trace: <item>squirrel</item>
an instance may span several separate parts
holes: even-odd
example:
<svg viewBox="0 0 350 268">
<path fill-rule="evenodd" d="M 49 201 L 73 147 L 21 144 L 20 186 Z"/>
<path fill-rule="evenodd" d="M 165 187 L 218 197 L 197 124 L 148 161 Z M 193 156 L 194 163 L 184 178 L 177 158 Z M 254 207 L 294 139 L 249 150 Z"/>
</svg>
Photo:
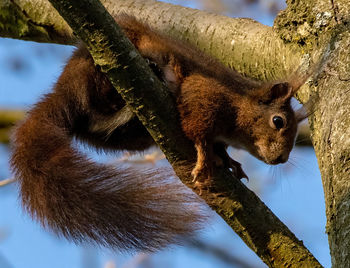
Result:
<svg viewBox="0 0 350 268">
<path fill-rule="evenodd" d="M 73 141 L 77 139 L 98 149 L 112 152 L 122 150 L 143 151 L 156 143 L 111 84 L 104 73 L 99 70 L 85 46 L 80 45 L 66 65 L 52 92 L 44 96 L 29 112 L 27 118 L 13 131 L 11 164 L 14 174 L 18 180 L 23 207 L 44 226 L 63 236 L 76 242 L 91 242 L 117 249 L 153 251 L 172 243 L 180 243 L 183 236 L 190 236 L 204 224 L 200 199 L 194 195 L 184 194 L 182 184 L 168 183 L 168 173 L 162 170 L 152 170 L 138 171 L 130 168 L 110 166 L 93 162 L 73 146 Z M 212 179 L 214 165 L 222 165 L 231 169 L 237 178 L 247 177 L 239 163 L 229 157 L 226 151 L 228 146 L 245 149 L 254 156 L 268 164 L 278 164 L 286 161 L 294 144 L 298 122 L 303 118 L 293 111 L 290 100 L 301 84 L 293 82 L 261 82 L 245 77 L 190 45 L 160 34 L 129 15 L 116 16 L 116 21 L 161 81 L 165 83 L 175 97 L 183 132 L 193 142 L 197 152 L 197 162 L 192 172 L 195 182 L 204 183 Z"/>
</svg>

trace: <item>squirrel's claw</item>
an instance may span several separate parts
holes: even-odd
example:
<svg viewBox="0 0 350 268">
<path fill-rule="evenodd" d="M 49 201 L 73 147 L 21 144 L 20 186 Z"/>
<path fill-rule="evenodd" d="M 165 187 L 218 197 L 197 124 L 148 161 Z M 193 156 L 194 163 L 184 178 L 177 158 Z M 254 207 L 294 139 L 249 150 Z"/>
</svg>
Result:
<svg viewBox="0 0 350 268">
<path fill-rule="evenodd" d="M 212 173 L 208 167 L 204 165 L 196 165 L 196 167 L 192 170 L 191 174 L 193 178 L 192 183 L 194 183 L 196 188 L 200 189 L 199 190 L 199 195 L 202 195 L 202 190 L 206 188 L 210 185 L 212 178 Z"/>
<path fill-rule="evenodd" d="M 246 178 L 248 182 L 249 180 L 249 179 L 245 172 L 243 170 L 240 163 L 232 159 L 230 159 L 229 164 L 229 168 L 230 168 L 232 173 L 237 179 L 241 179 Z"/>
</svg>

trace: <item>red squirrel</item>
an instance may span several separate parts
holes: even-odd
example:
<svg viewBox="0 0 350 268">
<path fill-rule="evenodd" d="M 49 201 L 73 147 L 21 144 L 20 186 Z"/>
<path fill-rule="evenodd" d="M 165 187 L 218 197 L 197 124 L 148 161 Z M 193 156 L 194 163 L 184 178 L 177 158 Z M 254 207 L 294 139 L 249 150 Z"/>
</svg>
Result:
<svg viewBox="0 0 350 268">
<path fill-rule="evenodd" d="M 168 183 L 166 179 L 168 175 L 157 171 L 139 171 L 95 163 L 77 150 L 71 143 L 75 138 L 99 149 L 110 151 L 126 150 L 142 151 L 155 144 L 153 139 L 101 71 L 95 66 L 92 58 L 85 46 L 81 45 L 68 62 L 54 87 L 53 92 L 46 95 L 29 113 L 26 119 L 16 129 L 13 138 L 12 168 L 19 183 L 22 202 L 25 209 L 45 227 L 76 242 L 88 241 L 114 248 L 152 251 L 171 243 L 179 243 L 180 237 L 190 235 L 201 226 L 200 200 L 195 197 L 184 194 L 182 186 Z M 192 172 L 194 179 L 203 182 L 211 179 L 215 163 L 231 168 L 237 178 L 246 177 L 239 163 L 229 157 L 226 151 L 227 145 L 245 149 L 259 159 L 269 164 L 278 164 L 286 161 L 293 146 L 299 119 L 291 107 L 290 99 L 299 87 L 287 82 L 265 83 L 244 77 L 234 70 L 228 68 L 218 61 L 189 45 L 158 33 L 131 16 L 122 15 L 115 19 L 143 57 L 147 59 L 151 68 L 175 96 L 183 132 L 194 144 L 197 151 L 197 163 Z"/>
</svg>

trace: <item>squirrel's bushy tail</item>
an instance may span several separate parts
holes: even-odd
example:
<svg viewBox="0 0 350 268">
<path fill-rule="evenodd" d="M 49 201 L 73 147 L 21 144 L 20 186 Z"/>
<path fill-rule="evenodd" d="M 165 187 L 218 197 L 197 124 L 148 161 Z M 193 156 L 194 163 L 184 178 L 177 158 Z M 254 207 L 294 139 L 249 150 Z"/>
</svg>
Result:
<svg viewBox="0 0 350 268">
<path fill-rule="evenodd" d="M 151 170 L 121 169 L 93 162 L 73 148 L 68 126 L 62 124 L 66 119 L 58 113 L 47 109 L 46 101 L 42 101 L 31 111 L 28 117 L 15 131 L 13 141 L 12 166 L 19 183 L 21 199 L 24 207 L 34 218 L 39 220 L 44 227 L 48 227 L 56 233 L 76 242 L 82 242 L 86 241 L 113 248 L 153 251 L 170 243 L 179 243 L 179 237 L 189 236 L 200 227 L 202 217 L 199 198 L 192 194 L 188 193 L 180 183 L 169 182 L 167 175 L 157 170 Z"/>
</svg>

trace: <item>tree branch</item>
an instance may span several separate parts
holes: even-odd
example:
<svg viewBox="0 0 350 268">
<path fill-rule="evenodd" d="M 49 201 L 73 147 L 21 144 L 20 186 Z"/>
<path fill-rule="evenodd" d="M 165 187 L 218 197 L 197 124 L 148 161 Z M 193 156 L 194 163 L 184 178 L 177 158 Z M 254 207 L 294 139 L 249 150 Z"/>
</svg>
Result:
<svg viewBox="0 0 350 268">
<path fill-rule="evenodd" d="M 10 135 L 11 128 L 15 125 L 15 123 L 24 118 L 25 112 L 20 110 L 0 110 L 0 143 L 4 143 L 7 144 L 9 143 Z"/>
<path fill-rule="evenodd" d="M 193 189 L 194 185 L 191 181 L 189 172 L 194 165 L 195 155 L 192 144 L 182 135 L 174 104 L 166 91 L 150 71 L 147 66 L 133 48 L 128 40 L 122 37 L 120 29 L 98 1 L 89 0 L 83 1 L 50 0 L 73 29 L 76 34 L 86 43 L 97 65 L 102 66 L 112 83 L 137 115 L 159 145 L 173 166 L 175 171 L 184 183 Z M 271 267 L 299 266 L 312 267 L 320 267 L 319 263 L 286 226 L 248 189 L 238 180 L 232 178 L 231 174 L 223 170 L 218 170 L 215 175 L 215 185 L 210 189 L 202 191 L 202 196 L 211 207 L 237 232 L 250 248 L 255 251 L 265 263 Z M 139 75 L 131 77 L 128 75 L 136 73 Z M 126 66 L 129 71 L 124 71 Z"/>
<path fill-rule="evenodd" d="M 251 19 L 234 19 L 202 11 L 151 0 L 102 0 L 110 14 L 115 15 L 122 12 L 134 15 L 138 19 L 146 22 L 159 31 L 171 36 L 189 42 L 222 61 L 227 65 L 236 69 L 240 72 L 259 79 L 269 79 L 284 78 L 299 66 L 303 56 L 293 43 L 285 44 L 273 30 L 272 28 L 261 24 Z M 65 44 L 74 44 L 76 41 L 70 28 L 46 0 L 0 0 L 0 36 L 16 38 L 41 42 L 51 42 Z"/>
<path fill-rule="evenodd" d="M 46 1 L 39 0 L 38 3 L 31 1 L 0 0 L 0 36 L 5 37 L 41 42 L 46 42 L 68 44 L 73 44 L 72 35 L 72 31 L 54 8 Z"/>
</svg>

